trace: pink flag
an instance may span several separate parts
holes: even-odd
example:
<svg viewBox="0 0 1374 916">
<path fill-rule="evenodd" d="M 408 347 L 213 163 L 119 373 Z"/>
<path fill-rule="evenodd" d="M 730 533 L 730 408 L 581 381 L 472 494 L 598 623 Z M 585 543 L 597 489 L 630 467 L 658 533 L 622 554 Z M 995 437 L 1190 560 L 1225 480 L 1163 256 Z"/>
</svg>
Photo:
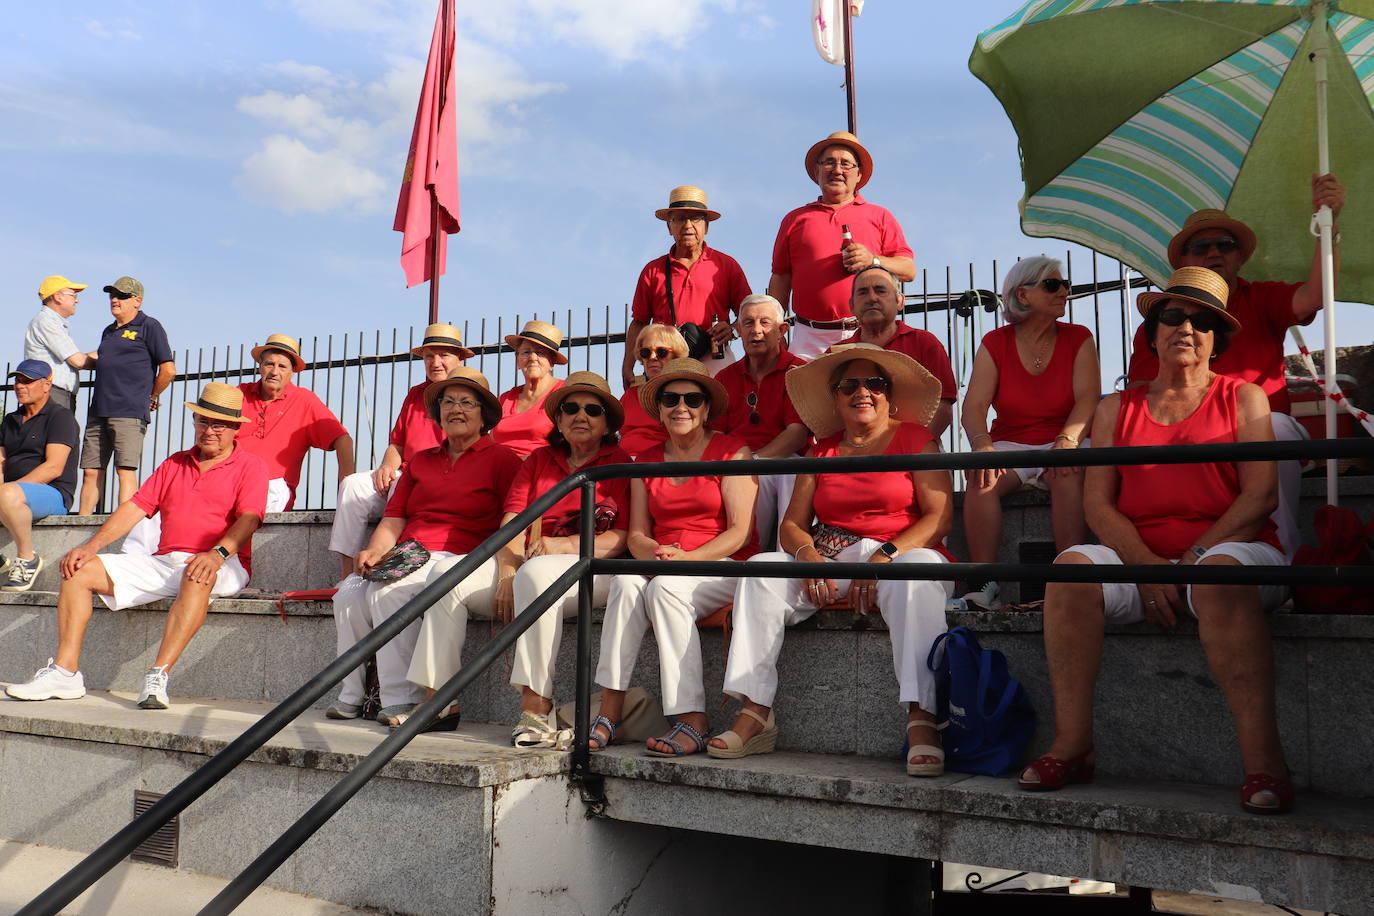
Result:
<svg viewBox="0 0 1374 916">
<path fill-rule="evenodd" d="M 446 270 L 447 234 L 459 231 L 459 201 L 457 167 L 455 78 L 453 65 L 455 34 L 452 6 L 449 0 L 441 0 L 430 49 L 393 228 L 403 233 L 401 262 L 408 288 L 434 278 L 431 267 L 433 246 L 438 245 L 438 275 Z M 434 206 L 437 201 L 437 216 L 434 220 Z"/>
</svg>

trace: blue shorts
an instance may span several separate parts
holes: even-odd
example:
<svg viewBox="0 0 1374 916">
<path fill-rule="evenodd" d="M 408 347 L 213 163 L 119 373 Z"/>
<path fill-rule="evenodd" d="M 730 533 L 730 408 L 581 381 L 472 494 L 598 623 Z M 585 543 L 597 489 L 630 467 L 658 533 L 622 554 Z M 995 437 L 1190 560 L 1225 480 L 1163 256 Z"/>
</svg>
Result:
<svg viewBox="0 0 1374 916">
<path fill-rule="evenodd" d="M 68 514 L 68 509 L 65 504 L 61 492 L 50 485 L 25 482 L 18 482 L 34 520 L 38 520 L 48 516 L 60 516 Z"/>
</svg>

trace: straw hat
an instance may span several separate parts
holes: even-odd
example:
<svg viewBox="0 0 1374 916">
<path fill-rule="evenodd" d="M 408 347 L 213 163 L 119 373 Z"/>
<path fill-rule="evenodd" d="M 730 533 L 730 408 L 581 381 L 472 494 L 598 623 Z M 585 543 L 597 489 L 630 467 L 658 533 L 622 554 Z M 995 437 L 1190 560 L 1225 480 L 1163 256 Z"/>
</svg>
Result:
<svg viewBox="0 0 1374 916">
<path fill-rule="evenodd" d="M 785 377 L 788 394 L 802 420 L 818 439 L 833 435 L 844 427 L 836 405 L 829 378 L 837 367 L 850 361 L 862 359 L 875 363 L 893 383 L 889 397 L 895 419 L 924 426 L 929 424 L 939 405 L 942 385 L 925 367 L 905 354 L 866 343 L 836 344 L 809 363 L 789 370 Z"/>
<path fill-rule="evenodd" d="M 549 418 L 556 424 L 558 411 L 563 401 L 572 394 L 583 393 L 591 394 L 597 397 L 606 409 L 609 429 L 613 432 L 619 430 L 623 424 L 624 410 L 618 399 L 613 396 L 609 384 L 603 376 L 591 371 L 580 371 L 570 374 L 562 386 L 547 395 L 544 402 L 544 409 Z"/>
<path fill-rule="evenodd" d="M 713 221 L 720 218 L 721 214 L 707 206 L 706 194 L 703 189 L 693 186 L 680 186 L 670 191 L 668 204 L 667 208 L 656 210 L 655 214 L 658 219 L 666 221 L 672 213 L 684 211 L 704 214 L 708 221 Z"/>
<path fill-rule="evenodd" d="M 811 146 L 804 159 L 804 169 L 809 179 L 815 181 L 815 168 L 822 151 L 829 147 L 838 145 L 850 148 L 858 161 L 860 176 L 856 189 L 864 187 L 871 178 L 873 170 L 873 160 L 867 149 L 861 145 L 854 134 L 846 131 L 837 131 Z"/>
<path fill-rule="evenodd" d="M 243 394 L 238 388 L 224 383 L 211 381 L 205 385 L 197 401 L 185 401 L 185 406 L 192 412 L 211 419 L 240 424 L 247 422 L 242 412 Z"/>
<path fill-rule="evenodd" d="M 1234 331 L 1241 330 L 1241 324 L 1227 309 L 1230 285 L 1217 272 L 1201 267 L 1182 267 L 1174 272 L 1163 291 L 1145 292 L 1137 296 L 1137 308 L 1144 318 L 1154 305 L 1165 300 L 1180 300 L 1190 302 L 1209 309 L 1224 317 Z"/>
<path fill-rule="evenodd" d="M 527 340 L 551 351 L 551 362 L 562 366 L 568 363 L 568 358 L 560 352 L 563 341 L 563 335 L 560 329 L 549 323 L 536 320 L 527 321 L 520 334 L 509 334 L 504 337 L 505 344 L 518 351 L 520 339 Z"/>
<path fill-rule="evenodd" d="M 264 353 L 270 350 L 285 353 L 291 360 L 295 373 L 305 370 L 306 364 L 300 354 L 300 348 L 298 340 L 286 334 L 273 334 L 268 336 L 265 343 L 252 349 L 250 353 L 254 361 L 260 363 Z"/>
<path fill-rule="evenodd" d="M 1216 228 L 1228 230 L 1236 239 L 1239 244 L 1243 262 L 1248 261 L 1256 249 L 1257 241 L 1255 233 L 1244 223 L 1228 215 L 1225 211 L 1217 209 L 1201 209 L 1189 215 L 1180 231 L 1170 240 L 1167 251 L 1168 260 L 1172 268 L 1176 269 L 1180 268 L 1184 245 L 1196 234 L 1202 230 Z"/>
<path fill-rule="evenodd" d="M 437 403 L 447 389 L 456 385 L 461 385 L 470 389 L 490 408 L 499 412 L 500 407 L 498 398 L 492 393 L 487 379 L 479 370 L 465 366 L 460 366 L 452 371 L 445 379 L 431 383 L 424 391 L 424 397 L 427 413 L 437 421 Z"/>
<path fill-rule="evenodd" d="M 461 332 L 454 326 L 444 323 L 436 323 L 430 325 L 426 328 L 422 342 L 411 350 L 412 355 L 420 356 L 423 347 L 445 347 L 457 350 L 463 359 L 472 358 L 476 353 L 463 345 Z"/>
<path fill-rule="evenodd" d="M 679 358 L 668 361 L 659 375 L 639 386 L 638 396 L 641 405 L 651 418 L 659 419 L 659 412 L 657 402 L 658 393 L 667 383 L 677 380 L 687 380 L 697 383 L 709 394 L 710 402 L 708 420 L 714 420 L 728 408 L 729 395 L 723 385 L 713 378 L 701 362 L 688 358 Z"/>
</svg>

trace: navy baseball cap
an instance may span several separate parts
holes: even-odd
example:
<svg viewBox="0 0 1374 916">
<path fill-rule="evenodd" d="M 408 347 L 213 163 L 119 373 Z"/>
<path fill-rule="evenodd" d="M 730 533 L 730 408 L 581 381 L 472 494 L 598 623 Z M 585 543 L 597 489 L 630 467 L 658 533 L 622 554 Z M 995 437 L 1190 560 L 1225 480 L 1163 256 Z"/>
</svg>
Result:
<svg viewBox="0 0 1374 916">
<path fill-rule="evenodd" d="M 19 363 L 15 369 L 8 373 L 8 377 L 21 376 L 30 380 L 50 379 L 52 375 L 52 367 L 44 361 L 33 359 L 25 359 Z"/>
</svg>

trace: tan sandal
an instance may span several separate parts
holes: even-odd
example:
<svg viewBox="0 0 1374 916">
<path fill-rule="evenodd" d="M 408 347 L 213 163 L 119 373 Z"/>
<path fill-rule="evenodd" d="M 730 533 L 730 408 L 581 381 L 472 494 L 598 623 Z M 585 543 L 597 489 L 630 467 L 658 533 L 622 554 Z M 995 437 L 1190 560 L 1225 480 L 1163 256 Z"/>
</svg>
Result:
<svg viewBox="0 0 1374 916">
<path fill-rule="evenodd" d="M 942 747 L 930 745 L 911 745 L 906 755 L 906 771 L 909 776 L 920 777 L 931 777 L 943 775 L 945 767 L 945 753 Z M 930 728 L 938 733 L 939 727 L 933 720 L 914 720 L 907 723 L 908 739 L 911 727 Z M 913 759 L 919 757 L 935 757 L 937 762 L 913 763 Z"/>
<path fill-rule="evenodd" d="M 771 753 L 775 750 L 778 733 L 772 708 L 766 718 L 748 708 L 741 708 L 740 712 L 758 721 L 763 727 L 762 731 L 746 740 L 733 730 L 728 730 L 715 737 L 727 744 L 724 749 L 708 744 L 706 749 L 709 756 L 722 759 L 736 759 L 759 754 Z"/>
</svg>

